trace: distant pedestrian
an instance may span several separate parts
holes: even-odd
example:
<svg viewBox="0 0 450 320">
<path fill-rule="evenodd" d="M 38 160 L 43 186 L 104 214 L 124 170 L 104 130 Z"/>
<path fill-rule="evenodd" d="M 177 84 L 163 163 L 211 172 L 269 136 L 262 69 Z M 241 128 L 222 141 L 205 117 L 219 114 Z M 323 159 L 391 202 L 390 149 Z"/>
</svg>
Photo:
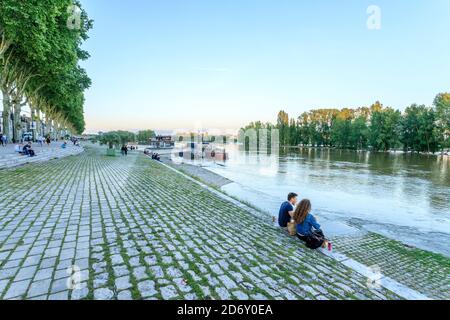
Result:
<svg viewBox="0 0 450 320">
<path fill-rule="evenodd" d="M 6 146 L 4 144 L 3 135 L 4 134 L 0 133 L 0 145 L 2 146 Z"/>
<path fill-rule="evenodd" d="M 123 145 L 121 149 L 122 153 L 123 156 L 127 156 L 128 154 L 128 147 L 125 145 Z"/>
</svg>

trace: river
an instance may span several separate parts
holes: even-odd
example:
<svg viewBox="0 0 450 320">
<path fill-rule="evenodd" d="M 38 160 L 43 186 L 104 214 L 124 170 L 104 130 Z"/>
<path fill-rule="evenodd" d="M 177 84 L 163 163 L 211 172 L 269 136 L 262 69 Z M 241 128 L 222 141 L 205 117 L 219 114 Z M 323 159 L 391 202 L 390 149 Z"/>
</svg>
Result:
<svg viewBox="0 0 450 320">
<path fill-rule="evenodd" d="M 359 152 L 320 149 L 289 149 L 278 156 L 269 156 L 239 152 L 237 146 L 227 146 L 231 159 L 224 164 L 201 163 L 208 169 L 235 182 L 223 187 L 224 191 L 250 203 L 276 216 L 278 208 L 289 192 L 296 192 L 302 197 L 312 200 L 314 214 L 326 221 L 336 221 L 381 234 L 421 248 L 450 256 L 450 157 L 434 156 L 430 155 Z"/>
</svg>

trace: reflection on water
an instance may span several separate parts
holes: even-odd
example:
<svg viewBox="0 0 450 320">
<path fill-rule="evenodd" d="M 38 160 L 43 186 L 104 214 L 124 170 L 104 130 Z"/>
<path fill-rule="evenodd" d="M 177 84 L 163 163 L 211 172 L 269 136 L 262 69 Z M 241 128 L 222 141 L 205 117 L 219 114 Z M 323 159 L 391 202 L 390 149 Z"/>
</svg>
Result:
<svg viewBox="0 0 450 320">
<path fill-rule="evenodd" d="M 236 182 L 247 190 L 253 190 L 253 199 L 249 192 L 245 199 L 276 213 L 280 202 L 284 199 L 288 192 L 295 191 L 302 197 L 311 199 L 314 207 L 315 213 L 324 217 L 357 218 L 365 221 L 414 228 L 415 232 L 419 231 L 424 233 L 432 231 L 450 234 L 450 158 L 446 157 L 396 153 L 377 153 L 311 149 L 288 149 L 278 157 L 238 152 L 236 145 L 227 148 L 231 159 L 223 166 L 209 164 L 209 169 Z M 241 190 L 234 193 L 245 192 Z"/>
</svg>

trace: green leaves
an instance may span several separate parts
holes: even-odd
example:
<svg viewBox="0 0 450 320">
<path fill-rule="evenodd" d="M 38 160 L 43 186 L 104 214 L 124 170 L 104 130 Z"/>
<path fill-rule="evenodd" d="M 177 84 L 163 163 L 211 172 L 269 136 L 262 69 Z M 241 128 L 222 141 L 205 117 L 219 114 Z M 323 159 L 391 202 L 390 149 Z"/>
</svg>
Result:
<svg viewBox="0 0 450 320">
<path fill-rule="evenodd" d="M 399 128 L 401 115 L 399 111 L 391 108 L 385 108 L 385 109 L 376 107 L 378 108 L 372 108 L 372 110 L 377 110 L 371 116 L 369 139 L 370 144 L 373 150 L 378 151 L 387 151 L 399 147 L 399 135 L 400 133 Z"/>
<path fill-rule="evenodd" d="M 102 145 L 108 145 L 111 150 L 114 147 L 118 147 L 121 145 L 126 145 L 129 143 L 134 143 L 136 140 L 136 136 L 134 133 L 125 131 L 110 131 L 112 132 L 102 133 L 100 136 L 100 140 L 99 140 Z"/>
<path fill-rule="evenodd" d="M 436 109 L 436 116 L 438 125 L 439 133 L 444 141 L 443 144 L 444 147 L 450 148 L 450 93 L 441 93 L 436 96 L 434 101 L 434 105 Z"/>
<path fill-rule="evenodd" d="M 436 96 L 434 103 L 435 108 L 413 105 L 407 108 L 403 114 L 399 111 L 384 106 L 378 101 L 371 106 L 354 109 L 349 108 L 337 109 L 319 109 L 305 112 L 296 119 L 290 118 L 286 112 L 280 110 L 278 114 L 276 127 L 279 131 L 281 145 L 289 146 L 305 145 L 323 147 L 332 147 L 357 150 L 370 148 L 375 151 L 386 151 L 403 147 L 405 151 L 428 152 L 436 152 L 445 147 L 450 147 L 450 93 L 441 93 Z M 259 122 L 252 122 L 243 129 L 258 129 L 262 127 L 272 128 L 272 124 L 263 125 Z"/>
<path fill-rule="evenodd" d="M 406 150 L 421 152 L 435 152 L 439 150 L 440 137 L 435 129 L 437 128 L 436 123 L 436 111 L 432 108 L 427 107 L 423 105 L 419 105 L 413 104 L 405 110 L 405 113 L 401 123 L 402 141 Z"/>
<path fill-rule="evenodd" d="M 29 0 L 25 1 L 9 0 L 0 0 L 0 36 L 4 37 L 10 44 L 8 48 L 0 57 L 0 66 L 5 65 L 6 57 L 10 57 L 7 64 L 10 69 L 14 66 L 16 74 L 26 74 L 33 77 L 26 85 L 24 94 L 29 98 L 36 108 L 55 119 L 65 123 L 77 132 L 84 132 L 84 117 L 83 113 L 84 97 L 84 91 L 90 86 L 91 82 L 85 71 L 78 65 L 79 61 L 89 58 L 89 54 L 81 49 L 81 45 L 88 37 L 87 35 L 92 23 L 78 1 L 74 2 L 70 0 Z M 72 30 L 67 27 L 67 23 L 70 13 L 67 9 L 75 4 L 81 9 L 81 16 L 79 29 Z M 1 68 L 0 79 L 5 79 L 6 68 Z M 10 85 L 19 81 L 17 76 L 8 81 Z"/>
<path fill-rule="evenodd" d="M 137 135 L 136 136 L 137 141 L 140 143 L 145 144 L 149 144 L 150 140 L 151 139 L 157 136 L 153 130 L 146 130 L 144 131 L 139 131 Z"/>
</svg>

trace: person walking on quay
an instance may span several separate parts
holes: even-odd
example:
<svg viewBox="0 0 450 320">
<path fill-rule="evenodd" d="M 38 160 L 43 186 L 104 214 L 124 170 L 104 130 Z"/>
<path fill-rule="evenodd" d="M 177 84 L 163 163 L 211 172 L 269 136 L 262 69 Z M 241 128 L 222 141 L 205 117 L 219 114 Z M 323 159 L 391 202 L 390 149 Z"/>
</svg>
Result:
<svg viewBox="0 0 450 320">
<path fill-rule="evenodd" d="M 46 139 L 46 143 L 48 147 L 50 147 L 51 141 L 50 136 L 47 136 Z"/>
<path fill-rule="evenodd" d="M 121 149 L 122 156 L 127 156 L 128 150 L 127 146 L 125 145 L 123 145 Z"/>
<path fill-rule="evenodd" d="M 1 146 L 5 146 L 4 142 L 4 138 L 2 137 L 4 137 L 2 133 L 0 133 L 0 142 Z"/>
</svg>

